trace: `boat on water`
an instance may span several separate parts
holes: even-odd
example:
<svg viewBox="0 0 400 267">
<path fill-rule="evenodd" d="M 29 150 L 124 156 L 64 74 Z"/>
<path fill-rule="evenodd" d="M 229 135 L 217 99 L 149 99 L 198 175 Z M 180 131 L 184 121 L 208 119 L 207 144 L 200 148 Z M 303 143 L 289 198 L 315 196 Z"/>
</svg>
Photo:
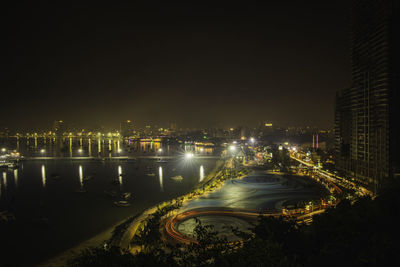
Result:
<svg viewBox="0 0 400 267">
<path fill-rule="evenodd" d="M 127 207 L 131 205 L 128 201 L 122 200 L 120 201 L 115 201 L 114 204 L 115 206 L 122 207 Z"/>
<path fill-rule="evenodd" d="M 126 192 L 122 194 L 122 198 L 126 200 L 127 200 L 131 198 L 131 192 Z"/>
<path fill-rule="evenodd" d="M 6 168 L 15 169 L 19 167 L 18 163 L 13 161 L 7 161 L 4 160 L 0 161 L 0 167 L 2 168 Z"/>
<path fill-rule="evenodd" d="M 180 175 L 175 176 L 171 177 L 172 180 L 177 181 L 182 181 L 183 179 L 184 178 Z"/>
</svg>

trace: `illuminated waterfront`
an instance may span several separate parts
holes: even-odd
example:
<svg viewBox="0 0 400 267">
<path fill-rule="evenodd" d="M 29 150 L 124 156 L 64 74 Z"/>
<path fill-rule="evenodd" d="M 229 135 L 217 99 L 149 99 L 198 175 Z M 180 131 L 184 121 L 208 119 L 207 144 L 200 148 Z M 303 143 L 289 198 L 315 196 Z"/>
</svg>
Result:
<svg viewBox="0 0 400 267">
<path fill-rule="evenodd" d="M 178 155 L 187 150 L 193 151 L 198 155 L 205 155 L 203 156 L 215 155 L 215 151 L 214 147 L 206 146 L 202 143 L 194 143 L 190 142 L 186 143 L 170 145 L 166 143 L 161 139 L 157 138 L 151 139 L 125 139 L 117 137 L 106 137 L 102 136 L 94 137 L 81 137 L 77 136 L 65 137 L 13 137 L 0 139 L 0 146 L 8 151 L 15 151 L 19 152 L 26 157 L 95 157 L 100 158 L 138 156 L 150 155 L 155 156 Z"/>
</svg>

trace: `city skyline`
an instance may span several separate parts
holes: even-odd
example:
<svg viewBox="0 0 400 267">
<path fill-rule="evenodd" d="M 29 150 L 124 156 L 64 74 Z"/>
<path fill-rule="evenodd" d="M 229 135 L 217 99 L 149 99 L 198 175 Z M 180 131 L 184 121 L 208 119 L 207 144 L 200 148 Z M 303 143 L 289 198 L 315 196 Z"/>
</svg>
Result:
<svg viewBox="0 0 400 267">
<path fill-rule="evenodd" d="M 77 6 L 73 8 L 34 7 L 27 5 L 16 5 L 8 9 L 4 20 L 13 22 L 6 32 L 3 68 L 3 77 L 6 99 L 14 99 L 3 103 L 3 109 L 10 112 L 1 122 L 1 127 L 15 128 L 22 124 L 30 128 L 48 126 L 48 122 L 61 119 L 83 124 L 101 124 L 108 128 L 118 127 L 119 120 L 130 119 L 139 124 L 169 122 L 174 121 L 185 127 L 229 127 L 233 125 L 254 124 L 264 120 L 276 121 L 284 125 L 316 125 L 320 127 L 333 127 L 334 96 L 337 89 L 345 87 L 350 79 L 350 71 L 347 20 L 347 2 L 323 3 L 312 1 L 300 4 L 293 1 L 289 3 L 261 3 L 249 2 L 245 5 L 216 6 L 210 9 L 206 4 L 173 4 L 159 3 L 157 10 L 146 4 L 110 8 Z"/>
</svg>

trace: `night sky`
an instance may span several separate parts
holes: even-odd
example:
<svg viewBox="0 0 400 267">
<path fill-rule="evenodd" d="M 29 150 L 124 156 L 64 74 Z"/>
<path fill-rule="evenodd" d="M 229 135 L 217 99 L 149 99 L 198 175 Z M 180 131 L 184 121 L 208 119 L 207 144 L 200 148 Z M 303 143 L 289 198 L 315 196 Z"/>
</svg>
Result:
<svg viewBox="0 0 400 267">
<path fill-rule="evenodd" d="M 349 0 L 332 1 L 244 1 L 238 6 L 228 2 L 185 1 L 182 5 L 171 1 L 141 1 L 149 4 L 62 7 L 21 4 L 2 9 L 2 105 L 1 127 L 17 128 L 50 127 L 53 121 L 60 119 L 83 126 L 98 124 L 117 128 L 121 120 L 131 119 L 136 125 L 177 122 L 179 127 L 228 127 L 242 125 L 252 126 L 264 120 L 283 125 L 313 125 L 330 128 L 333 124 L 334 96 L 336 91 L 349 86 L 350 74 L 348 11 Z"/>
</svg>

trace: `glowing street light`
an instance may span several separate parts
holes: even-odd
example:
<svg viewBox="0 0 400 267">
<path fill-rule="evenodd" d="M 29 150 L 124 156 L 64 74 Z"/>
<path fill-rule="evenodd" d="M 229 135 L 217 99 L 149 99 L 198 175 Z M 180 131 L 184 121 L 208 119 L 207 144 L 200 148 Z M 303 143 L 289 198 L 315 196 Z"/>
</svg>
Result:
<svg viewBox="0 0 400 267">
<path fill-rule="evenodd" d="M 44 154 L 42 153 L 45 153 L 45 149 L 41 149 L 40 152 L 40 153 Z"/>
<path fill-rule="evenodd" d="M 194 153 L 189 152 L 185 154 L 185 158 L 188 159 L 192 159 L 194 155 L 192 154 Z"/>
<path fill-rule="evenodd" d="M 6 148 L 3 148 L 2 147 L 1 152 L 6 152 Z"/>
<path fill-rule="evenodd" d="M 234 145 L 230 145 L 232 146 L 229 146 L 229 150 L 232 152 L 233 152 L 237 149 L 236 148 Z"/>
<path fill-rule="evenodd" d="M 159 148 L 158 151 L 160 153 L 163 151 L 162 148 Z"/>
<path fill-rule="evenodd" d="M 117 151 L 118 153 L 122 153 L 122 149 L 120 147 Z"/>
<path fill-rule="evenodd" d="M 254 144 L 255 140 L 252 136 L 250 139 L 250 142 Z"/>
<path fill-rule="evenodd" d="M 79 150 L 78 148 L 78 152 L 81 153 L 84 151 L 80 148 Z"/>
</svg>

